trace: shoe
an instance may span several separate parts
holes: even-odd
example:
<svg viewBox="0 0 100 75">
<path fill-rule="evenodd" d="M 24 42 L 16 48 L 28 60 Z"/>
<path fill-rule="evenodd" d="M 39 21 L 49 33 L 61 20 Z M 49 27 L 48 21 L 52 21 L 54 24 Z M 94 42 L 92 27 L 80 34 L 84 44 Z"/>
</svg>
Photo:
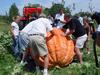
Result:
<svg viewBox="0 0 100 75">
<path fill-rule="evenodd" d="M 49 74 L 42 74 L 45 75 L 51 75 Z"/>
<path fill-rule="evenodd" d="M 90 51 L 88 51 L 87 54 L 90 54 Z"/>
<path fill-rule="evenodd" d="M 24 66 L 28 63 L 25 61 L 26 62 L 22 61 L 21 60 L 20 65 Z"/>
<path fill-rule="evenodd" d="M 48 72 L 43 72 L 43 75 L 49 75 Z"/>
</svg>

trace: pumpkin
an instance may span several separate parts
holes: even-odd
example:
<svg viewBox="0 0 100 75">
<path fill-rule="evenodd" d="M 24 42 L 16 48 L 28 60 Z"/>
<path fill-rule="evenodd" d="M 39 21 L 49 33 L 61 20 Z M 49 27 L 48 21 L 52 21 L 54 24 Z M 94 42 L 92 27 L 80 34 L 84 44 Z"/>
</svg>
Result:
<svg viewBox="0 0 100 75">
<path fill-rule="evenodd" d="M 48 49 L 49 55 L 48 53 L 49 61 L 49 68 L 52 67 L 57 66 L 62 67 L 67 65 L 71 63 L 75 54 L 74 51 L 74 43 L 71 39 L 70 37 L 66 36 L 66 37 L 61 35 L 63 32 L 64 34 L 63 30 L 55 28 L 52 30 L 57 34 L 53 36 L 50 36 L 53 34 L 49 32 L 47 34 L 46 42 Z M 40 57 L 39 59 L 40 61 L 40 65 L 42 65 L 43 67 L 44 63 L 44 59 Z"/>
</svg>

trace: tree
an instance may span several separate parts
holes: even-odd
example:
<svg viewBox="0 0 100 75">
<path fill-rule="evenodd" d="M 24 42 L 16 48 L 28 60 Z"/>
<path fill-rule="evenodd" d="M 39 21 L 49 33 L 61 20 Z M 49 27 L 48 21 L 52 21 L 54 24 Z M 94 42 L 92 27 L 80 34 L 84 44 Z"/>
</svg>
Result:
<svg viewBox="0 0 100 75">
<path fill-rule="evenodd" d="M 49 14 L 50 9 L 48 8 L 44 8 L 43 13 L 47 15 L 47 17 L 50 13 Z"/>
<path fill-rule="evenodd" d="M 89 9 L 91 13 L 95 12 L 93 11 L 95 7 L 93 6 L 92 1 L 93 0 L 90 0 L 89 3 Z"/>
<path fill-rule="evenodd" d="M 85 16 L 88 16 L 89 18 L 92 14 L 88 12 L 80 12 L 74 15 L 75 16 L 83 16 L 81 17 Z"/>
<path fill-rule="evenodd" d="M 60 9 L 63 9 L 65 13 L 70 13 L 70 9 L 67 7 L 65 8 L 63 4 L 53 4 L 49 11 L 49 15 L 50 14 L 54 16 Z"/>
<path fill-rule="evenodd" d="M 10 8 L 9 11 L 9 20 L 12 21 L 12 17 L 19 15 L 19 11 L 15 3 L 13 3 Z"/>
</svg>

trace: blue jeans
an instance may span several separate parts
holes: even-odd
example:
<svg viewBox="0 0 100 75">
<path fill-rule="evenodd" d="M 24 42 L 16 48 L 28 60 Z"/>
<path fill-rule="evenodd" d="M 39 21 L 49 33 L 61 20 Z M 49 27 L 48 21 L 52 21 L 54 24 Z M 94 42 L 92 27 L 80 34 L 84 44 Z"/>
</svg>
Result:
<svg viewBox="0 0 100 75">
<path fill-rule="evenodd" d="M 29 42 L 29 38 L 28 34 L 21 32 L 20 31 L 19 38 L 19 49 L 21 53 L 27 49 L 28 47 Z"/>
<path fill-rule="evenodd" d="M 18 43 L 19 45 L 18 40 L 19 37 L 18 36 L 15 38 L 13 38 L 13 43 L 12 48 L 13 52 L 16 57 L 19 56 L 19 51 L 20 53 L 19 49 L 19 47 Z"/>
</svg>

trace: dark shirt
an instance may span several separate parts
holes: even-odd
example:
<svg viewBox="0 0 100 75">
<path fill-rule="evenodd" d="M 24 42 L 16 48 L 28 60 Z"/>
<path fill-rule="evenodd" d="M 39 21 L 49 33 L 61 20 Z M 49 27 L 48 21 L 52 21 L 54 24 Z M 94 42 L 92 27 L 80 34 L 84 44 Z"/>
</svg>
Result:
<svg viewBox="0 0 100 75">
<path fill-rule="evenodd" d="M 68 28 L 71 30 L 75 30 L 76 31 L 71 34 L 76 38 L 77 38 L 84 35 L 85 33 L 86 35 L 86 33 L 83 26 L 81 24 L 77 19 L 72 19 L 62 27 L 65 29 L 69 29 Z"/>
</svg>

